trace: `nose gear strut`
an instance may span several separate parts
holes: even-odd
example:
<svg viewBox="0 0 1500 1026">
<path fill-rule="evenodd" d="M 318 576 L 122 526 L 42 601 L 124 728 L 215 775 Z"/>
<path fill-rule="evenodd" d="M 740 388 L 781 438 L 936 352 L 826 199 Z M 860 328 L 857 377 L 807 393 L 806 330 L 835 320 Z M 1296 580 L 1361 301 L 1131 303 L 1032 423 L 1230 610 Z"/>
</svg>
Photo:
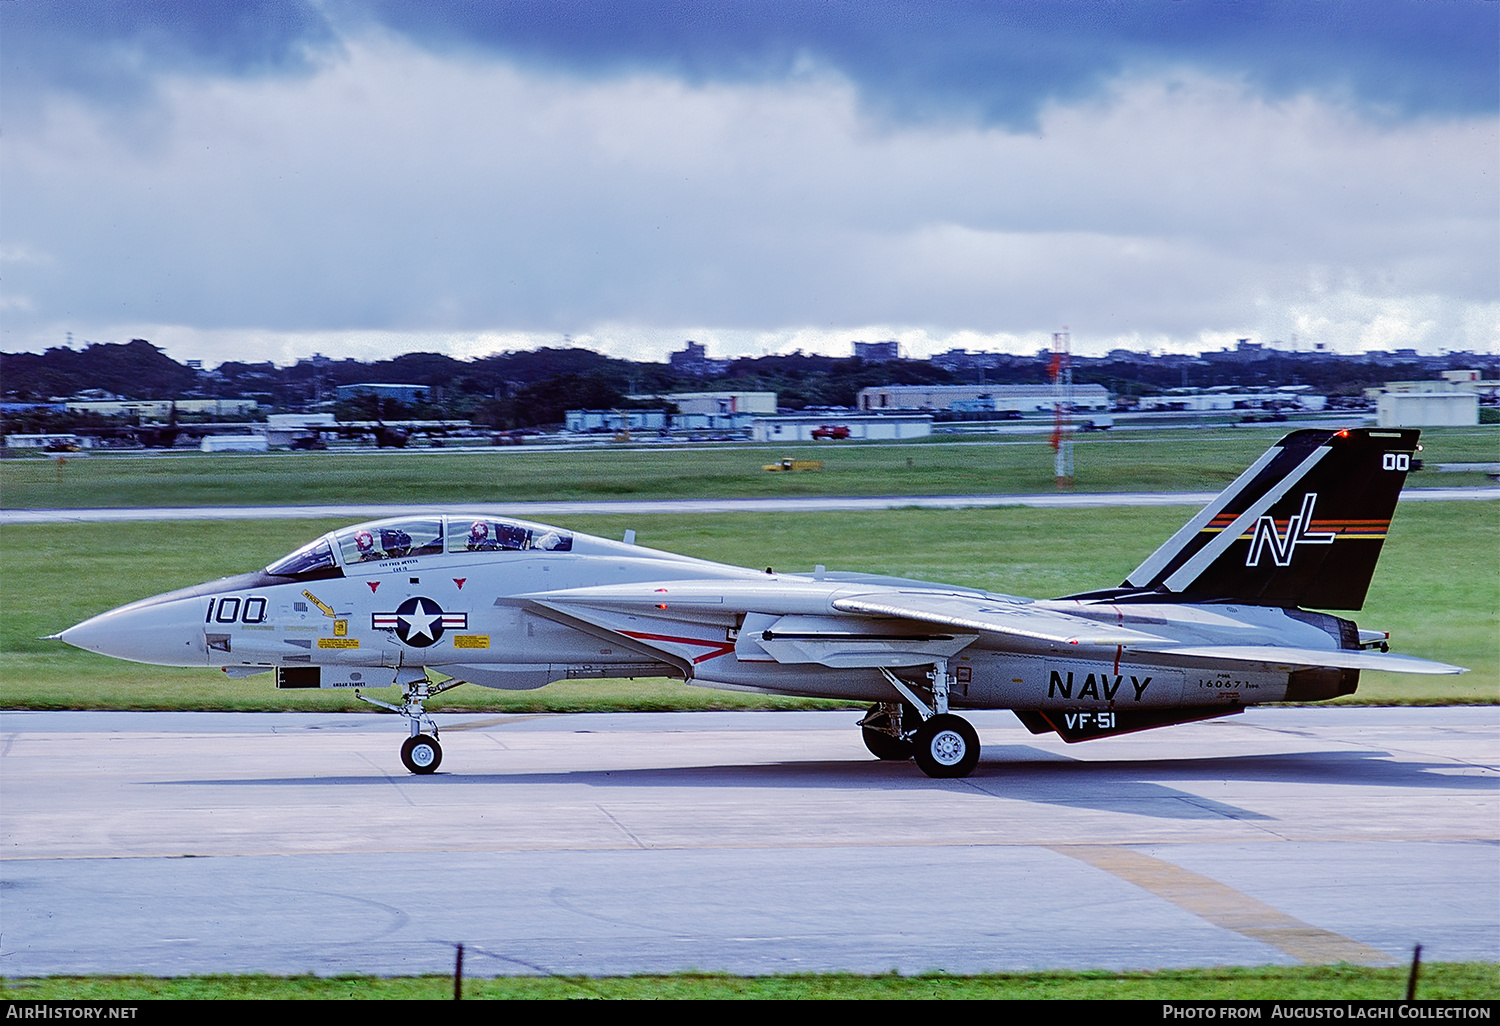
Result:
<svg viewBox="0 0 1500 1026">
<path fill-rule="evenodd" d="M 410 735 L 401 748 L 401 761 L 411 773 L 424 775 L 434 773 L 442 761 L 442 751 L 438 739 L 438 726 L 424 706 L 425 701 L 443 692 L 461 685 L 465 681 L 453 680 L 436 683 L 429 681 L 424 675 L 414 680 L 400 680 L 404 702 L 398 706 L 366 696 L 355 690 L 356 699 L 407 717 L 410 722 Z"/>
</svg>

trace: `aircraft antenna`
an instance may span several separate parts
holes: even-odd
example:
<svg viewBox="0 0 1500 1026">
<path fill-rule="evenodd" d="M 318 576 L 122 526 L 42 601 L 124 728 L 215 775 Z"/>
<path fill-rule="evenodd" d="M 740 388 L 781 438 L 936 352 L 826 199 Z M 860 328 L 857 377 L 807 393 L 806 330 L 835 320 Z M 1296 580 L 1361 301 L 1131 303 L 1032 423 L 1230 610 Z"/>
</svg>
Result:
<svg viewBox="0 0 1500 1026">
<path fill-rule="evenodd" d="M 1054 333 L 1050 369 L 1054 390 L 1054 427 L 1051 438 L 1051 445 L 1055 453 L 1055 472 L 1057 489 L 1062 490 L 1071 489 L 1074 475 L 1072 429 L 1073 403 L 1070 334 L 1065 326 L 1064 331 Z"/>
</svg>

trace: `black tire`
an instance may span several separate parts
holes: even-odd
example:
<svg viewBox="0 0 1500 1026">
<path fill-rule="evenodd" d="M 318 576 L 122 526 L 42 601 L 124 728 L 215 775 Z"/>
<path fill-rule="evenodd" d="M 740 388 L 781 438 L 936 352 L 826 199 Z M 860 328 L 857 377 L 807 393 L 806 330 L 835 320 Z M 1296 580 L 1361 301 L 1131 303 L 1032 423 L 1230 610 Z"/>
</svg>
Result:
<svg viewBox="0 0 1500 1026">
<path fill-rule="evenodd" d="M 862 727 L 862 737 L 865 745 L 869 751 L 879 759 L 897 761 L 913 758 L 915 748 L 911 741 L 901 740 L 881 730 L 869 727 Z"/>
<path fill-rule="evenodd" d="M 911 740 L 912 731 L 921 723 L 920 713 L 903 702 L 901 723 L 905 737 L 899 738 L 879 728 L 890 725 L 890 720 L 879 705 L 871 707 L 870 714 L 871 726 L 862 726 L 862 738 L 868 750 L 879 759 L 898 761 L 912 758 L 915 750 Z"/>
<path fill-rule="evenodd" d="M 934 778 L 958 778 L 968 776 L 977 765 L 981 747 L 975 730 L 964 718 L 950 714 L 938 714 L 924 722 L 913 739 L 915 761 L 925 774 Z"/>
<path fill-rule="evenodd" d="M 425 734 L 418 734 L 408 738 L 401 747 L 401 760 L 409 771 L 415 774 L 430 774 L 436 771 L 442 760 L 442 750 L 436 738 Z"/>
</svg>

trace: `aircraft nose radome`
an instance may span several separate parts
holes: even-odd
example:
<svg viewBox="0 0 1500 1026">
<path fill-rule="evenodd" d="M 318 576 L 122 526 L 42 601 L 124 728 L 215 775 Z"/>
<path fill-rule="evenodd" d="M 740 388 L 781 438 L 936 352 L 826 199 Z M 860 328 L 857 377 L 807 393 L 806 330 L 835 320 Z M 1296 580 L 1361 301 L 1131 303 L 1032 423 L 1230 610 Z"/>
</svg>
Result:
<svg viewBox="0 0 1500 1026">
<path fill-rule="evenodd" d="M 201 621 L 202 603 L 194 599 L 136 608 L 123 608 L 101 614 L 61 632 L 57 637 L 64 642 L 79 648 L 120 659 L 157 665 L 198 666 L 207 665 L 207 654 Z"/>
</svg>

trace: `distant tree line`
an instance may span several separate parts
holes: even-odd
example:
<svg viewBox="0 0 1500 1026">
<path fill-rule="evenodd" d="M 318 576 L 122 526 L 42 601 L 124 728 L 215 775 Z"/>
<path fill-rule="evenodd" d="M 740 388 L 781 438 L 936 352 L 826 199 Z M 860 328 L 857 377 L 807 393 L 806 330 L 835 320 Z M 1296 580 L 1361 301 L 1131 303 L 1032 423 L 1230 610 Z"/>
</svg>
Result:
<svg viewBox="0 0 1500 1026">
<path fill-rule="evenodd" d="M 996 366 L 958 372 L 924 361 L 872 362 L 799 353 L 733 360 L 724 374 L 705 379 L 677 372 L 671 365 L 618 360 L 578 347 L 502 353 L 465 361 L 434 353 L 416 352 L 377 362 L 326 358 L 304 359 L 289 367 L 231 361 L 205 372 L 176 362 L 144 339 L 90 345 L 80 350 L 58 347 L 41 354 L 0 354 L 0 393 L 9 402 L 41 402 L 95 391 L 131 399 L 252 398 L 276 412 L 330 407 L 340 385 L 374 382 L 420 385 L 428 389 L 425 401 L 409 404 L 362 396 L 332 407 L 344 419 L 461 419 L 498 430 L 560 424 L 569 408 L 607 409 L 661 405 L 656 400 L 627 398 L 697 390 L 774 391 L 782 408 L 853 407 L 862 388 L 888 384 L 1040 384 L 1050 380 L 1047 356 L 1000 356 Z M 1323 395 L 1353 395 L 1383 381 L 1435 377 L 1438 368 L 1479 366 L 1490 378 L 1500 372 L 1500 357 L 1469 354 L 1395 362 L 1365 362 L 1344 357 L 1268 352 L 1256 359 L 1162 357 L 1074 358 L 1074 381 L 1100 384 L 1119 396 L 1154 394 L 1173 387 L 1307 385 Z M 6 430 L 56 430 L 64 423 L 84 424 L 76 415 L 6 414 Z"/>
</svg>

